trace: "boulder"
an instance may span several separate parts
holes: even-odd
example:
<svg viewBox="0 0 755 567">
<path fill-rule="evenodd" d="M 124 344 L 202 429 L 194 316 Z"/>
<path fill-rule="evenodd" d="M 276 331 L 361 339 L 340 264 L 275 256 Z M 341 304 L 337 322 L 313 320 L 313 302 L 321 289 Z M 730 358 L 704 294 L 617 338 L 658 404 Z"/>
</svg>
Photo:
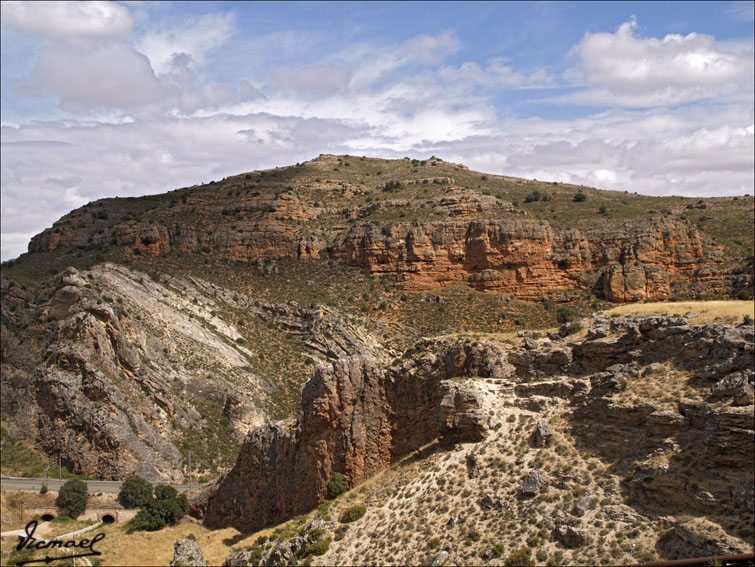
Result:
<svg viewBox="0 0 755 567">
<path fill-rule="evenodd" d="M 531 470 L 519 486 L 518 493 L 519 498 L 525 499 L 534 497 L 540 492 L 541 488 L 547 484 L 547 480 L 538 470 Z"/>
<path fill-rule="evenodd" d="M 196 541 L 192 539 L 178 539 L 174 545 L 174 554 L 172 562 L 170 563 L 171 567 L 185 566 L 192 566 L 205 567 L 207 564 L 203 557 L 202 550 Z"/>
</svg>

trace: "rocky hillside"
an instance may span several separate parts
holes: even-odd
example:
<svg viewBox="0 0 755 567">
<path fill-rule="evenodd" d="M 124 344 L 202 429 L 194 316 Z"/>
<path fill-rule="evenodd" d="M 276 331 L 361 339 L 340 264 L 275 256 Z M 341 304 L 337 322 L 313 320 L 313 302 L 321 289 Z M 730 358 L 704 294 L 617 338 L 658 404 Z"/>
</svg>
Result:
<svg viewBox="0 0 755 567">
<path fill-rule="evenodd" d="M 428 441 L 468 436 L 480 423 L 465 412 L 484 402 L 452 380 L 478 375 L 502 378 L 526 365 L 503 345 L 457 341 L 461 335 L 552 329 L 564 316 L 588 315 L 615 302 L 688 297 L 724 297 L 753 292 L 753 202 L 751 197 L 711 199 L 656 197 L 478 173 L 437 158 L 390 160 L 324 155 L 308 162 L 266 171 L 254 171 L 149 197 L 104 199 L 72 211 L 32 240 L 28 253 L 1 266 L 2 426 L 15 438 L 81 475 L 118 479 L 135 471 L 151 480 L 214 479 L 234 466 L 247 433 L 258 440 L 259 451 L 241 452 L 242 461 L 291 466 L 292 475 L 270 490 L 262 476 L 254 490 L 233 488 L 232 471 L 224 482 L 238 506 L 265 510 L 263 518 L 237 516 L 233 523 L 251 529 L 311 508 L 322 496 L 332 471 L 342 471 L 350 484 L 359 483 Z M 554 351 L 553 358 L 535 362 L 555 373 L 570 361 Z M 344 420 L 356 423 L 353 439 L 331 428 Z M 225 522 L 210 504 L 207 521 Z M 297 424 L 264 425 L 270 420 L 296 420 L 304 412 Z M 353 397 L 365 403 L 343 417 Z M 447 362 L 457 354 L 467 362 Z M 492 352 L 507 363 L 493 363 Z"/>
<path fill-rule="evenodd" d="M 234 525 L 248 532 L 313 509 L 325 497 L 325 488 L 333 473 L 342 473 L 351 487 L 377 475 L 349 493 L 283 525 L 251 547 L 229 555 L 226 565 L 286 564 L 315 554 L 315 564 L 501 564 L 519 553 L 543 564 L 612 564 L 751 551 L 755 540 L 753 529 L 753 326 L 690 325 L 684 317 L 635 318 L 596 319 L 586 334 L 540 337 L 524 331 L 519 339 L 504 341 L 495 337 L 452 337 L 418 344 L 388 366 L 360 357 L 319 366 L 303 392 L 303 412 L 298 423 L 272 423 L 249 432 L 235 468 L 196 503 L 210 526 Z M 361 519 L 343 515 L 355 506 L 365 506 Z"/>
<path fill-rule="evenodd" d="M 118 265 L 104 264 L 82 273 L 70 267 L 35 294 L 11 282 L 3 281 L 2 324 L 3 374 L 2 414 L 11 436 L 32 442 L 53 459 L 61 455 L 64 463 L 74 472 L 98 478 L 120 479 L 135 471 L 150 480 L 181 480 L 188 467 L 188 452 L 192 450 L 194 472 L 212 475 L 234 463 L 240 441 L 250 428 L 261 425 L 267 418 L 287 416 L 298 410 L 299 391 L 315 363 L 359 353 L 377 358 L 385 356 L 379 337 L 396 330 L 375 324 L 370 331 L 327 307 L 265 303 L 194 277 L 151 276 Z"/>
<path fill-rule="evenodd" d="M 752 198 L 708 199 L 656 198 L 474 173 L 461 166 L 433 158 L 429 160 L 382 160 L 326 155 L 297 166 L 247 173 L 204 185 L 181 189 L 166 194 L 140 198 L 102 200 L 73 211 L 30 241 L 29 255 L 55 254 L 90 256 L 116 248 L 131 255 L 161 256 L 173 253 L 202 252 L 244 262 L 283 257 L 316 258 L 322 254 L 403 285 L 407 290 L 433 289 L 463 281 L 476 289 L 507 293 L 526 299 L 539 299 L 558 291 L 585 290 L 610 301 L 665 300 L 671 296 L 728 295 L 751 286 L 752 239 L 744 236 L 752 225 Z M 21 263 L 34 262 L 22 256 Z"/>
</svg>

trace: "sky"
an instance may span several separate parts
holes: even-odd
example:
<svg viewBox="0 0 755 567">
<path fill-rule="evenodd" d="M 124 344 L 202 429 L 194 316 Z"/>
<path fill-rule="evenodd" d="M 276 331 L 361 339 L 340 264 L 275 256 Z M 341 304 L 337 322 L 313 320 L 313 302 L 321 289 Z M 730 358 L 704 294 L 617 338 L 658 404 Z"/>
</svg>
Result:
<svg viewBox="0 0 755 567">
<path fill-rule="evenodd" d="M 720 196 L 754 193 L 754 2 L 2 2 L 0 53 L 1 256 L 4 261 L 25 252 L 30 238 L 69 211 L 99 198 L 154 194 L 247 171 L 294 164 L 328 153 L 390 158 L 437 156 L 479 171 L 657 195 Z"/>
</svg>

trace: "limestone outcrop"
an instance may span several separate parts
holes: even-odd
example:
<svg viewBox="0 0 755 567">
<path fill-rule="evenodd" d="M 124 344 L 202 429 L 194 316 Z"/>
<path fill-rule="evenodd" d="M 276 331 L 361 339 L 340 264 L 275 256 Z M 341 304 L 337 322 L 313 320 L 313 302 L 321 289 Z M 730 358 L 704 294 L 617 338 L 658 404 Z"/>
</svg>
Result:
<svg viewBox="0 0 755 567">
<path fill-rule="evenodd" d="M 548 221 L 529 218 L 525 212 L 491 194 L 455 185 L 452 177 L 392 180 L 382 190 L 427 185 L 437 194 L 421 198 L 374 199 L 358 205 L 343 199 L 366 192 L 364 185 L 310 181 L 264 193 L 252 190 L 257 186 L 248 174 L 205 186 L 179 190 L 182 196 L 164 195 L 103 201 L 77 209 L 31 240 L 29 253 L 57 251 L 72 253 L 117 247 L 133 254 L 159 256 L 173 252 L 205 252 L 241 262 L 296 256 L 303 260 L 320 258 L 322 252 L 348 265 L 361 267 L 412 290 L 429 290 L 460 281 L 482 291 L 507 293 L 523 299 L 539 299 L 572 290 L 586 290 L 613 302 L 664 300 L 674 295 L 731 295 L 735 290 L 752 288 L 752 268 L 725 262 L 723 247 L 686 220 L 667 216 L 617 222 L 597 217 L 588 230 L 556 229 Z M 310 195 L 330 195 L 327 205 Z"/>
<path fill-rule="evenodd" d="M 353 357 L 318 366 L 302 393 L 302 415 L 294 425 L 275 421 L 251 432 L 245 440 L 238 462 L 209 496 L 203 515 L 207 525 L 217 527 L 231 525 L 241 530 L 255 530 L 311 509 L 324 498 L 328 482 L 334 472 L 342 473 L 350 487 L 360 483 L 409 453 L 441 436 L 448 441 L 478 441 L 485 437 L 489 424 L 486 395 L 467 385 L 448 380 L 453 377 L 487 375 L 497 366 L 481 354 L 483 347 L 463 341 L 441 344 L 439 355 L 426 346 L 418 346 L 403 363 L 387 368 L 366 357 Z M 443 364 L 443 360 L 458 360 L 463 356 L 467 363 L 459 366 Z M 498 350 L 489 356 L 492 361 L 503 354 Z"/>
<path fill-rule="evenodd" d="M 752 382 L 753 332 L 751 325 L 689 325 L 684 317 L 647 317 L 639 319 L 597 318 L 585 337 L 570 340 L 559 338 L 522 351 L 492 340 L 447 339 L 421 342 L 388 367 L 363 356 L 344 359 L 318 367 L 302 392 L 302 415 L 296 423 L 272 423 L 249 433 L 236 466 L 206 497 L 206 504 L 199 506 L 207 524 L 213 527 L 230 526 L 253 531 L 312 509 L 323 499 L 331 474 L 342 473 L 352 487 L 431 441 L 476 443 L 484 439 L 500 415 L 494 394 L 486 389 L 488 383 L 504 384 L 515 397 L 517 406 L 544 413 L 554 397 L 573 407 L 568 418 L 576 443 L 630 471 L 623 484 L 630 504 L 639 509 L 672 512 L 752 514 L 753 406 L 744 404 L 738 391 L 716 407 L 705 398 L 723 395 L 719 383 Z M 632 402 L 632 381 L 644 378 L 664 389 L 662 372 L 668 372 L 682 392 L 676 402 L 667 402 L 663 396 Z M 537 470 L 528 472 L 516 493 L 521 500 L 533 499 L 550 480 Z M 529 442 L 538 449 L 554 436 L 553 428 L 541 418 Z M 564 528 L 557 537 L 567 549 L 589 544 L 582 532 Z M 466 465 L 473 477 L 480 460 L 469 454 Z M 549 372 L 557 357 L 560 375 Z M 584 502 L 582 514 L 595 502 Z"/>
</svg>

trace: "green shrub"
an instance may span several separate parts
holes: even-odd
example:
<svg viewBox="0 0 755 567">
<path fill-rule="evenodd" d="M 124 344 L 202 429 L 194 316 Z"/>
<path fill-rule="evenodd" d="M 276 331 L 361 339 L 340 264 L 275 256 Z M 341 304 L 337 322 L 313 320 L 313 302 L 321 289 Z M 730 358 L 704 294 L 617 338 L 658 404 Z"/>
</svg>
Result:
<svg viewBox="0 0 755 567">
<path fill-rule="evenodd" d="M 341 516 L 340 521 L 342 523 L 350 523 L 355 521 L 363 517 L 366 512 L 366 506 L 362 505 L 357 505 L 349 508 L 345 510 Z"/>
<path fill-rule="evenodd" d="M 43 484 L 40 489 L 40 494 L 46 494 L 48 491 L 48 486 Z"/>
<path fill-rule="evenodd" d="M 431 549 L 435 549 L 439 547 L 441 542 L 439 538 L 437 537 L 433 537 L 433 538 L 429 540 L 428 545 Z"/>
<path fill-rule="evenodd" d="M 123 507 L 129 509 L 136 508 L 140 508 L 146 505 L 152 498 L 153 488 L 150 482 L 134 474 L 125 479 L 118 494 L 118 501 Z"/>
<path fill-rule="evenodd" d="M 86 484 L 82 481 L 78 480 L 70 480 L 61 486 L 55 505 L 64 510 L 73 518 L 78 517 L 86 508 L 88 496 Z"/>
<path fill-rule="evenodd" d="M 583 202 L 587 200 L 587 197 L 584 193 L 580 191 L 575 194 L 572 200 L 575 202 Z"/>
<path fill-rule="evenodd" d="M 576 311 L 572 307 L 567 305 L 563 305 L 557 309 L 556 315 L 558 323 L 563 324 L 568 322 L 572 322 L 576 320 L 578 316 Z"/>
<path fill-rule="evenodd" d="M 341 473 L 334 473 L 331 477 L 326 489 L 327 493 L 327 499 L 332 500 L 336 498 L 347 490 L 347 486 L 345 478 Z"/>
<path fill-rule="evenodd" d="M 306 547 L 304 552 L 304 556 L 319 556 L 325 554 L 328 550 L 331 542 L 331 538 L 326 538 L 312 543 Z"/>
<path fill-rule="evenodd" d="M 176 489 L 170 486 L 164 485 L 154 488 L 154 493 L 155 497 L 149 500 L 133 519 L 130 524 L 133 529 L 151 531 L 155 531 L 161 529 L 167 525 L 174 524 L 184 516 L 188 510 L 188 502 L 185 494 L 178 494 Z"/>
<path fill-rule="evenodd" d="M 505 563 L 506 567 L 529 567 L 535 564 L 531 556 L 531 548 L 524 546 L 513 552 L 505 559 Z"/>
<path fill-rule="evenodd" d="M 503 543 L 499 542 L 494 545 L 491 549 L 491 554 L 495 557 L 500 557 L 503 555 L 505 548 Z"/>
<path fill-rule="evenodd" d="M 745 301 L 750 299 L 750 295 L 748 291 L 746 290 L 742 290 L 738 292 L 737 297 L 740 300 L 745 300 Z"/>
</svg>

